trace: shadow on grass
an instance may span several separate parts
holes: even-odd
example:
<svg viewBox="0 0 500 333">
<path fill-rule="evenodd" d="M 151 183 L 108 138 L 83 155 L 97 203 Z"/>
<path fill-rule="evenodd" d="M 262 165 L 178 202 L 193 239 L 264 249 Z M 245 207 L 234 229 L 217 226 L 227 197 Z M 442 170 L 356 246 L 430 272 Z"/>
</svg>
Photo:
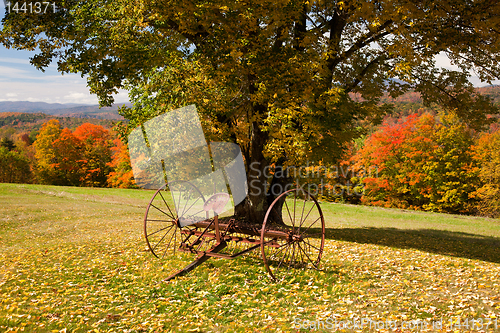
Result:
<svg viewBox="0 0 500 333">
<path fill-rule="evenodd" d="M 365 228 L 330 228 L 326 229 L 326 238 L 330 239 L 346 241 L 367 244 L 374 244 L 403 249 L 415 249 L 431 253 L 464 258 L 475 259 L 496 263 L 500 263 L 500 238 L 490 237 L 466 233 L 445 231 L 428 229 L 412 230 L 404 230 L 393 228 L 380 228 L 369 227 Z"/>
</svg>

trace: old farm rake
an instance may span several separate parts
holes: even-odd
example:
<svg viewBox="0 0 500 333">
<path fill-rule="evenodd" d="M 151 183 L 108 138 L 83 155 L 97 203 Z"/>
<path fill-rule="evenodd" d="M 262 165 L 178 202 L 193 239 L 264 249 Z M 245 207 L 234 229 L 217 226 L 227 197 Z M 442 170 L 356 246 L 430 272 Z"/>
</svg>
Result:
<svg viewBox="0 0 500 333">
<path fill-rule="evenodd" d="M 285 191 L 272 202 L 263 221 L 249 221 L 239 220 L 229 215 L 234 206 L 245 199 L 248 191 L 241 152 L 237 145 L 229 143 L 210 143 L 211 159 L 195 106 L 191 106 L 172 111 L 149 121 L 141 128 L 135 129 L 129 137 L 129 147 L 136 183 L 145 188 L 157 188 L 147 207 L 144 222 L 144 233 L 148 247 L 154 256 L 165 260 L 165 267 L 170 271 L 166 280 L 185 274 L 211 258 L 233 259 L 259 248 L 265 267 L 273 280 L 280 280 L 296 268 L 318 267 L 324 247 L 325 227 L 323 215 L 317 200 L 307 191 L 299 187 Z M 175 135 L 164 134 L 166 128 L 176 128 Z M 281 212 L 282 219 L 276 223 L 276 212 Z"/>
</svg>

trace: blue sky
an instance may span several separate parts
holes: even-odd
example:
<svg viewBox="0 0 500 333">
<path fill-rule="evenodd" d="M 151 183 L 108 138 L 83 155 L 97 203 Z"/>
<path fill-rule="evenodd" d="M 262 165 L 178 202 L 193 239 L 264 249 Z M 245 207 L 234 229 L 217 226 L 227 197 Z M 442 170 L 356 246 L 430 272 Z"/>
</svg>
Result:
<svg viewBox="0 0 500 333">
<path fill-rule="evenodd" d="M 23 101 L 57 103 L 98 104 L 97 96 L 90 94 L 87 87 L 86 79 L 77 74 L 69 74 L 61 75 L 57 70 L 54 63 L 42 73 L 30 64 L 29 59 L 36 52 L 20 51 L 6 48 L 0 44 L 0 101 Z M 128 102 L 128 94 L 124 91 L 115 96 L 115 102 L 122 103 Z M 3 2 L 0 2 L 0 21 L 4 16 Z"/>
<path fill-rule="evenodd" d="M 62 75 L 56 70 L 56 66 L 52 65 L 43 72 L 36 70 L 29 62 L 29 58 L 34 54 L 30 52 L 10 50 L 0 46 L 0 101 L 29 101 L 33 102 L 38 101 L 50 103 L 64 103 L 97 104 L 97 96 L 90 94 L 86 84 L 86 79 L 76 74 L 68 74 Z M 126 92 L 119 94 L 116 98 L 116 102 L 127 102 L 128 100 Z"/>
<path fill-rule="evenodd" d="M 50 103 L 64 103 L 97 104 L 97 97 L 90 94 L 86 84 L 86 79 L 76 74 L 69 74 L 61 75 L 56 69 L 56 65 L 52 65 L 43 72 L 37 70 L 29 63 L 29 59 L 35 52 L 19 51 L 6 48 L 0 45 L 0 101 L 38 101 Z M 438 64 L 443 67 L 452 68 L 445 55 L 436 57 Z M 114 97 L 117 103 L 123 103 L 128 101 L 127 92 L 123 91 Z M 472 77 L 471 82 L 476 86 L 483 86 L 488 84 L 482 83 L 476 77 Z M 0 21 L 4 15 L 3 8 L 0 8 L 1 14 Z M 500 81 L 495 81 L 494 84 L 500 84 Z"/>
</svg>

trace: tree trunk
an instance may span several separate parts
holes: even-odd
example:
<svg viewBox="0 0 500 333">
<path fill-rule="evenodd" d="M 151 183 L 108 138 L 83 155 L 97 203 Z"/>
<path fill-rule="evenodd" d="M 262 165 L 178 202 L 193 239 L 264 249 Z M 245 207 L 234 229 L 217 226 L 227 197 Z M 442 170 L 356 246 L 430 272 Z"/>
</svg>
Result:
<svg viewBox="0 0 500 333">
<path fill-rule="evenodd" d="M 247 199 L 235 207 L 235 214 L 236 218 L 246 220 L 253 223 L 263 223 L 268 206 L 266 195 L 268 184 L 268 169 L 269 164 L 263 153 L 266 142 L 268 138 L 268 134 L 262 131 L 258 123 L 253 121 L 251 131 L 249 160 L 246 161 L 247 171 L 247 180 L 248 190 Z"/>
<path fill-rule="evenodd" d="M 248 193 L 246 199 L 235 207 L 235 218 L 253 223 L 262 224 L 269 207 L 277 196 L 281 194 L 286 186 L 287 179 L 280 177 L 276 177 L 277 171 L 271 180 L 270 171 L 270 164 L 264 155 L 265 146 L 269 138 L 268 132 L 262 130 L 262 125 L 261 120 L 254 120 L 251 124 L 251 128 L 249 144 L 246 150 L 245 161 L 247 172 L 247 177 Z M 258 119 L 268 114 L 267 104 L 257 103 L 253 103 L 250 115 Z M 284 200 L 276 203 L 270 215 L 270 219 L 275 223 L 279 224 L 283 223 L 281 212 Z M 248 79 L 250 95 L 256 94 L 258 90 L 256 83 L 257 79 L 254 75 L 249 75 Z M 275 171 L 283 170 L 281 166 L 275 167 Z"/>
<path fill-rule="evenodd" d="M 246 200 L 235 207 L 235 217 L 241 220 L 245 220 L 252 223 L 262 224 L 266 214 L 270 206 L 277 197 L 286 190 L 291 189 L 293 184 L 293 179 L 288 178 L 285 171 L 282 166 L 275 166 L 274 171 L 274 175 L 270 179 L 270 165 L 263 153 L 264 147 L 269 135 L 265 132 L 261 131 L 257 123 L 252 123 L 252 131 L 249 161 L 247 163 L 247 174 L 248 194 Z M 273 224 L 283 224 L 282 213 L 282 208 L 284 201 L 284 197 L 274 205 L 273 209 L 270 213 L 269 218 Z"/>
<path fill-rule="evenodd" d="M 279 195 L 288 190 L 293 188 L 293 179 L 289 178 L 286 174 L 286 170 L 280 164 L 275 167 L 273 178 L 269 187 L 269 190 L 267 194 L 267 200 L 269 208 Z M 273 224 L 280 225 L 284 224 L 283 219 L 282 212 L 282 208 L 285 201 L 285 197 L 281 197 L 273 206 L 269 216 Z"/>
</svg>

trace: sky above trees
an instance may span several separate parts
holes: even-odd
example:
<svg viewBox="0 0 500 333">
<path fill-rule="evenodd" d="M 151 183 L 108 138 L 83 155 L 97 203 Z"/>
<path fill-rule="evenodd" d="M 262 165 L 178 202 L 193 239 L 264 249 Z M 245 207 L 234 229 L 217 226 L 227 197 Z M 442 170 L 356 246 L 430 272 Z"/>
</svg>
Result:
<svg viewBox="0 0 500 333">
<path fill-rule="evenodd" d="M 0 44 L 0 102 L 5 101 L 23 101 L 57 103 L 98 104 L 97 96 L 90 94 L 86 84 L 86 79 L 77 74 L 69 74 L 61 75 L 57 70 L 55 65 L 51 65 L 44 73 L 36 69 L 30 64 L 29 59 L 36 52 L 20 51 L 6 48 Z M 128 95 L 125 91 L 116 96 L 116 102 L 128 102 Z M 0 2 L 0 21 L 4 18 L 4 14 L 3 2 Z M 0 29 L 4 26 L 0 22 Z"/>
</svg>

